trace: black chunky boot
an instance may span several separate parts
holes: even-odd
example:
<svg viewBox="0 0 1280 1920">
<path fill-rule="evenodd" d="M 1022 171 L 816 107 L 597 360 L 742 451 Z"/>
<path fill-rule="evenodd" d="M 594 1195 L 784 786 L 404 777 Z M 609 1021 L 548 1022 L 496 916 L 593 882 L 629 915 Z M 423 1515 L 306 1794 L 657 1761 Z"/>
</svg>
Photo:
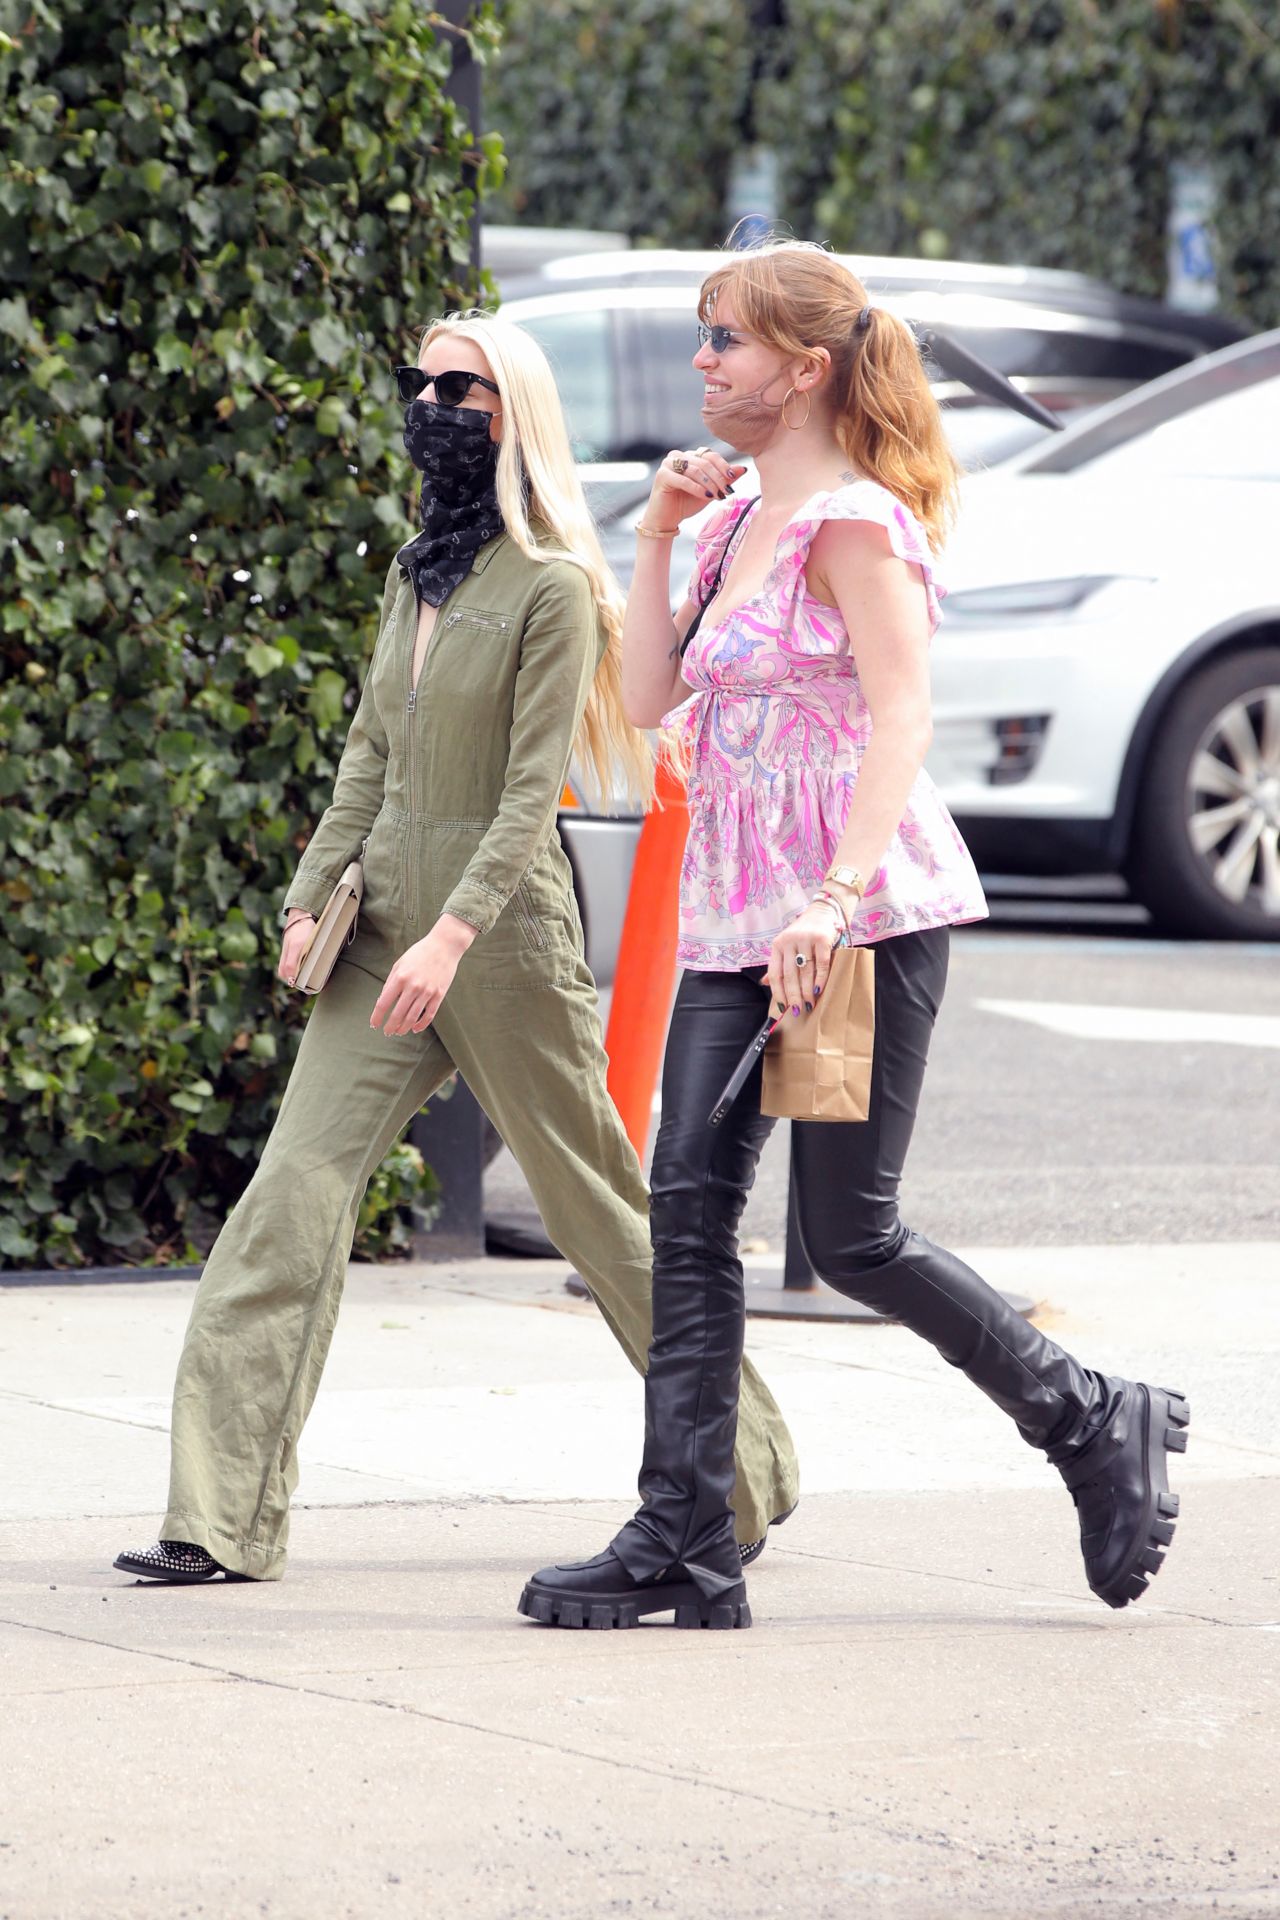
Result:
<svg viewBox="0 0 1280 1920">
<path fill-rule="evenodd" d="M 527 1583 L 518 1602 L 518 1612 L 540 1624 L 592 1629 L 635 1628 L 643 1616 L 674 1611 L 676 1628 L 734 1629 L 751 1627 L 751 1616 L 743 1581 L 710 1596 L 702 1592 L 680 1565 L 667 1568 L 662 1574 L 646 1580 L 633 1579 L 611 1547 L 589 1561 L 540 1569 Z"/>
<path fill-rule="evenodd" d="M 230 1582 L 248 1581 L 253 1577 L 228 1570 L 210 1556 L 205 1549 L 185 1542 L 162 1540 L 146 1550 L 124 1550 L 113 1562 L 114 1567 L 143 1579 L 173 1584 L 199 1584 L 221 1574 Z"/>
<path fill-rule="evenodd" d="M 1100 1375 L 1106 1397 L 1104 1422 L 1090 1425 L 1074 1441 L 1047 1449 L 1048 1460 L 1059 1470 L 1077 1508 L 1087 1578 L 1093 1593 L 1117 1610 L 1141 1598 L 1163 1562 L 1179 1510 L 1179 1497 L 1169 1491 L 1166 1453 L 1186 1451 L 1190 1411 L 1186 1397 L 1175 1391 Z"/>
</svg>

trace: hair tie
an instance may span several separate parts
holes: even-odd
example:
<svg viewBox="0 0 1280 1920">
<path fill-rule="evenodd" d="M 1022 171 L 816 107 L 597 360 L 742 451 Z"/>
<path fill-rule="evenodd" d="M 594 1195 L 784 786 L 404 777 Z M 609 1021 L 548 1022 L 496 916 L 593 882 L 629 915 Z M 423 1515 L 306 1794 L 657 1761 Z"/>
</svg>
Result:
<svg viewBox="0 0 1280 1920">
<path fill-rule="evenodd" d="M 857 317 L 856 325 L 858 332 L 864 332 L 869 328 L 874 309 L 868 304 L 861 309 Z"/>
</svg>

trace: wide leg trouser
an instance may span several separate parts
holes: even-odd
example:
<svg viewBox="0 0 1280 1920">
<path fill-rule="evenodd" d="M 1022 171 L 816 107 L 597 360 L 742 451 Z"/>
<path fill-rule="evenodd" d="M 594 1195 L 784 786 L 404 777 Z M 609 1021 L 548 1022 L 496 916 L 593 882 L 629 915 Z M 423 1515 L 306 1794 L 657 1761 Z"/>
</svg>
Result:
<svg viewBox="0 0 1280 1920">
<path fill-rule="evenodd" d="M 760 1115 L 760 1067 L 719 1129 L 705 1123 L 717 1095 L 768 1012 L 768 996 L 757 972 L 684 974 L 676 1001 L 664 1065 L 663 1114 L 651 1177 L 654 1254 L 654 1336 L 646 1385 L 645 1445 L 640 1480 L 643 1507 L 613 1543 L 632 1577 L 647 1580 L 677 1562 L 710 1594 L 742 1577 L 729 1509 L 739 1370 L 745 1315 L 737 1228 L 763 1145 L 775 1123 Z M 1028 1443 L 1046 1448 L 1075 1433 L 1106 1401 L 1099 1379 L 1024 1319 L 963 1261 L 904 1226 L 898 1214 L 898 1191 L 947 970 L 948 933 L 942 929 L 888 939 L 876 948 L 876 1029 L 869 1115 L 865 1123 L 795 1123 L 797 1205 L 805 1252 L 819 1276 L 837 1291 L 896 1318 L 924 1338 L 1014 1419 Z"/>
<path fill-rule="evenodd" d="M 390 1038 L 370 1028 L 369 1016 L 399 942 L 362 937 L 334 973 L 312 1011 L 279 1115 L 256 1173 L 216 1242 L 198 1288 L 178 1370 L 174 1396 L 169 1504 L 160 1537 L 199 1544 L 231 1570 L 270 1580 L 283 1574 L 299 1437 L 317 1389 L 338 1311 L 359 1206 L 371 1174 L 414 1114 L 457 1067 L 523 1168 L 552 1241 L 582 1274 L 627 1357 L 643 1372 L 651 1333 L 651 1259 L 647 1195 L 638 1163 L 608 1095 L 594 983 L 582 962 L 570 957 L 558 982 L 522 991 L 484 991 L 462 966 L 431 1030 Z M 734 1500 L 743 1539 L 753 1539 L 796 1499 L 797 1471 L 791 1439 L 771 1395 L 748 1366 L 745 1372 Z"/>
</svg>

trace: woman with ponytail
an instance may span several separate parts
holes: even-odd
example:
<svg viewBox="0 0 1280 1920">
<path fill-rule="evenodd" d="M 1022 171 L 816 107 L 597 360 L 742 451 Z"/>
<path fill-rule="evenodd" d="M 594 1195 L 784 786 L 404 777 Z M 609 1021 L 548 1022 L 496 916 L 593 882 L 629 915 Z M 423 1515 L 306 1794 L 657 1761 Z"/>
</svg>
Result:
<svg viewBox="0 0 1280 1920">
<path fill-rule="evenodd" d="M 292 985 L 317 916 L 346 865 L 363 851 L 364 891 L 357 932 L 316 1001 L 263 1161 L 211 1253 L 193 1307 L 174 1390 L 169 1505 L 156 1545 L 120 1554 L 115 1565 L 141 1577 L 172 1582 L 282 1577 L 300 1434 L 316 1391 L 336 1318 L 357 1214 L 370 1176 L 403 1128 L 457 1069 L 521 1164 L 551 1238 L 583 1275 L 627 1356 L 643 1371 L 651 1329 L 648 1200 L 640 1168 L 607 1092 L 596 996 L 555 817 L 574 748 L 609 792 L 622 774 L 643 802 L 653 776 L 648 740 L 623 716 L 620 683 L 621 602 L 587 510 L 550 369 L 534 339 L 498 317 L 451 314 L 425 331 L 417 366 L 398 369 L 407 451 L 422 475 L 420 533 L 399 551 L 387 577 L 376 647 L 326 810 L 289 886 L 279 975 Z M 738 1530 L 748 1544 L 795 1502 L 795 1460 L 788 1433 L 766 1388 L 748 1372 L 739 1427 Z"/>
<path fill-rule="evenodd" d="M 651 1175 L 654 1299 L 640 1510 L 595 1560 L 543 1569 L 525 1587 L 520 1611 L 542 1622 L 621 1624 L 674 1608 L 677 1625 L 748 1626 L 743 1567 L 764 1544 L 735 1542 L 729 1504 L 745 1310 L 736 1231 L 765 1138 L 759 1063 L 718 1128 L 707 1122 L 723 1088 L 770 1013 L 797 1020 L 820 997 L 837 944 L 875 945 L 876 1009 L 869 1115 L 865 1123 L 792 1123 L 802 1243 L 826 1284 L 910 1327 L 987 1394 L 1061 1473 L 1076 1502 L 1088 1583 L 1112 1607 L 1140 1598 L 1174 1531 L 1164 1452 L 1185 1446 L 1186 1402 L 1179 1394 L 1091 1371 L 1029 1324 L 969 1267 L 901 1222 L 897 1195 L 947 971 L 949 928 L 986 915 L 975 866 L 922 765 L 930 739 L 929 642 L 939 619 L 938 553 L 955 503 L 957 474 L 912 333 L 818 247 L 785 242 L 728 258 L 703 284 L 699 308 L 707 432 L 757 463 L 760 498 L 728 505 L 703 531 L 688 599 L 671 619 L 670 544 L 683 518 L 732 492 L 744 469 L 705 447 L 671 454 L 658 473 L 645 514 L 623 638 L 623 701 L 631 723 L 653 727 L 682 702 L 691 822 L 679 903 L 681 977 L 667 1045 L 660 1128 Z"/>
</svg>

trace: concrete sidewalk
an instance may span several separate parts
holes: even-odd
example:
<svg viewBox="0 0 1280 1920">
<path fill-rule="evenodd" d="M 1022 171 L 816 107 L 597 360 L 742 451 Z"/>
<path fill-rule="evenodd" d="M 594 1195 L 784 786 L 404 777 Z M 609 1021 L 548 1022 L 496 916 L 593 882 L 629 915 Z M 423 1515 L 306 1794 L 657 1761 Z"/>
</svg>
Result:
<svg viewBox="0 0 1280 1920">
<path fill-rule="evenodd" d="M 1070 1504 L 1055 1477 L 975 1392 L 901 1329 L 752 1323 L 751 1342 L 801 1445 L 805 1498 L 749 1577 L 756 1628 L 747 1634 L 578 1634 L 533 1628 L 513 1612 L 523 1578 L 538 1563 L 596 1550 L 629 1510 L 639 1440 L 640 1390 L 592 1308 L 568 1300 L 555 1266 L 353 1269 L 330 1367 L 307 1438 L 288 1576 L 281 1584 L 146 1589 L 109 1570 L 115 1550 L 151 1538 L 165 1483 L 167 1392 L 192 1290 L 177 1283 L 0 1292 L 3 1740 L 0 1746 L 0 1920 L 151 1920 L 151 1915 L 312 1920 L 390 1914 L 594 1920 L 629 1915 L 960 1920 L 962 1916 L 1280 1914 L 1280 1455 L 1273 1414 L 1280 1345 L 1280 1248 L 1240 1246 L 970 1251 L 992 1279 L 1043 1298 L 1042 1322 L 1096 1366 L 1144 1372 L 1192 1396 L 1192 1451 L 1173 1463 L 1184 1509 L 1168 1565 L 1141 1606 L 1113 1615 L 1084 1588 Z"/>
</svg>

